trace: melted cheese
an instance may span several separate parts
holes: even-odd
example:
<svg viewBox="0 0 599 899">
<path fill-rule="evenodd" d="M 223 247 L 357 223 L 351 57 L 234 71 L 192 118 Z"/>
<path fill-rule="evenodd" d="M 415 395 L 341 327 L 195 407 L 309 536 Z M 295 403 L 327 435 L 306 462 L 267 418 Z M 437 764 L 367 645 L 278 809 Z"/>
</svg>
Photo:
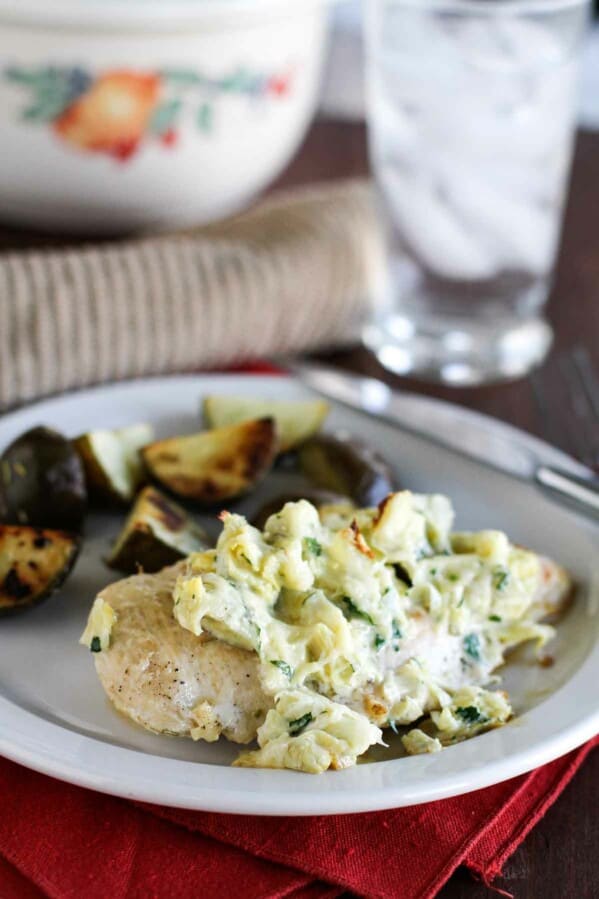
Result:
<svg viewBox="0 0 599 899">
<path fill-rule="evenodd" d="M 453 510 L 446 497 L 417 495 L 404 491 L 390 495 L 378 509 L 327 508 L 321 515 L 305 500 L 287 504 L 267 521 L 262 533 L 240 516 L 222 513 L 223 528 L 215 551 L 192 555 L 174 590 L 174 614 L 180 625 L 198 635 L 205 631 L 226 642 L 254 651 L 259 657 L 261 687 L 274 704 L 258 734 L 259 749 L 241 756 L 239 765 L 290 768 L 313 772 L 350 765 L 371 745 L 381 741 L 381 727 L 410 724 L 427 715 L 423 730 L 415 728 L 403 740 L 408 752 L 436 751 L 441 746 L 505 722 L 511 713 L 506 696 L 483 689 L 508 648 L 531 638 L 543 645 L 553 634 L 551 627 L 537 623 L 546 610 L 542 606 L 543 571 L 539 556 L 512 545 L 501 531 L 452 532 Z M 200 709 L 195 737 L 213 739 L 217 730 L 209 709 Z"/>
<path fill-rule="evenodd" d="M 286 690 L 276 695 L 275 708 L 268 712 L 265 722 L 258 730 L 259 750 L 242 754 L 234 763 L 239 766 L 254 767 L 289 768 L 314 773 L 321 773 L 329 768 L 340 769 L 354 765 L 358 756 L 365 752 L 371 744 L 383 742 L 380 729 L 369 722 L 366 717 L 322 696 L 299 690 Z"/>
<path fill-rule="evenodd" d="M 109 647 L 112 628 L 116 620 L 116 614 L 112 607 L 105 601 L 101 597 L 97 597 L 89 614 L 87 624 L 79 642 L 83 645 L 87 646 L 91 651 L 96 652 L 105 650 Z"/>
</svg>

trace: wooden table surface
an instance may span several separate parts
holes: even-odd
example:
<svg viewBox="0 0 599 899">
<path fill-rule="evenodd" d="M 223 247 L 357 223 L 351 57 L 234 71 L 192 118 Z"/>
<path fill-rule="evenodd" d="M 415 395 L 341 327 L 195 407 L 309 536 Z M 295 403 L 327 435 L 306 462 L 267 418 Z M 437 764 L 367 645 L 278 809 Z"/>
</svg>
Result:
<svg viewBox="0 0 599 899">
<path fill-rule="evenodd" d="M 599 899 L 599 752 L 594 752 L 587 760 L 570 785 L 505 866 L 504 875 L 494 884 L 519 899 Z M 555 380 L 554 359 L 563 349 L 583 344 L 591 354 L 599 372 L 599 134 L 581 133 L 577 142 L 570 194 L 554 288 L 549 304 L 549 317 L 555 329 L 554 351 L 540 375 L 550 390 Z M 571 452 L 567 409 L 563 409 L 557 428 L 550 432 L 535 404 L 530 382 L 526 379 L 496 386 L 460 389 L 420 384 L 414 381 L 389 375 L 361 348 L 326 357 L 342 366 L 382 378 L 392 385 L 442 397 L 490 414 L 546 438 L 551 434 L 554 442 Z M 301 151 L 279 181 L 281 185 L 305 183 L 318 179 L 366 174 L 368 167 L 364 129 L 360 125 L 332 122 L 318 122 L 312 129 Z M 481 899 L 498 895 L 483 884 L 475 882 L 465 869 L 460 869 L 439 895 L 443 899 Z"/>
<path fill-rule="evenodd" d="M 571 784 L 506 865 L 502 877 L 495 884 L 518 899 L 599 899 L 599 753 L 595 752 L 588 759 Z M 587 346 L 599 371 L 599 135 L 583 134 L 579 136 L 574 161 L 572 185 L 555 285 L 549 305 L 549 317 L 555 328 L 555 354 L 578 343 Z M 536 407 L 530 382 L 523 380 L 497 386 L 461 389 L 427 385 L 389 375 L 361 348 L 327 355 L 326 359 L 347 368 L 381 377 L 392 385 L 442 397 L 485 412 L 542 436 L 547 436 L 546 424 Z M 360 125 L 322 121 L 314 125 L 299 153 L 275 186 L 299 184 L 322 179 L 366 174 L 368 167 L 364 129 Z M 466 871 L 459 870 L 439 895 L 444 899 L 481 899 L 498 895 L 480 883 L 476 883 Z M 44 237 L 0 228 L 0 249 L 48 243 Z M 565 405 L 560 404 L 561 417 L 553 434 L 554 441 L 571 452 L 569 419 Z M 544 368 L 547 386 L 552 386 L 552 365 Z"/>
</svg>

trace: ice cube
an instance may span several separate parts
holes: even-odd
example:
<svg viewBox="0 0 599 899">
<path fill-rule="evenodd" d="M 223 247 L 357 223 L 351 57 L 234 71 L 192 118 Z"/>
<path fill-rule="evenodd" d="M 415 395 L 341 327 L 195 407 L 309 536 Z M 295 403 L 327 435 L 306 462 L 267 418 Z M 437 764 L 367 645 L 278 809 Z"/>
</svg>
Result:
<svg viewBox="0 0 599 899">
<path fill-rule="evenodd" d="M 394 167 L 386 166 L 377 170 L 376 175 L 397 227 L 405 241 L 426 267 L 439 276 L 448 278 L 470 280 L 490 278 L 497 272 L 495 262 L 474 231 L 468 232 L 439 196 L 435 196 L 430 183 L 402 174 Z"/>
<path fill-rule="evenodd" d="M 454 67 L 459 60 L 460 50 L 451 32 L 447 28 L 444 20 L 416 7 L 411 8 L 401 4 L 394 9 L 388 3 L 384 17 L 380 17 L 372 29 L 378 33 L 379 51 L 389 60 L 406 59 L 417 68 L 422 68 L 424 59 L 429 70 L 435 71 L 439 67 Z"/>
<path fill-rule="evenodd" d="M 468 22 L 455 31 L 454 42 L 459 48 L 459 37 L 466 35 L 473 46 L 479 41 L 481 45 L 479 55 L 464 52 L 450 57 L 437 54 L 433 42 L 428 46 L 423 56 L 416 57 L 400 48 L 382 55 L 375 66 L 378 74 L 376 90 L 387 95 L 389 106 L 398 105 L 411 112 L 418 121 L 418 129 L 434 144 L 468 148 L 474 153 L 492 157 L 511 155 L 515 159 L 523 157 L 540 163 L 547 149 L 567 139 L 574 108 L 576 60 L 566 61 L 561 65 L 528 66 L 520 43 L 520 24 L 527 26 L 523 33 L 532 33 L 544 47 L 542 58 L 551 57 L 557 52 L 555 35 L 529 23 L 491 21 Z M 432 36 L 436 29 L 427 28 Z"/>
<path fill-rule="evenodd" d="M 558 24 L 552 16 L 550 21 L 544 22 L 540 19 L 536 21 L 519 17 L 499 17 L 496 23 L 497 33 L 505 48 L 512 65 L 522 70 L 554 67 L 564 60 L 570 54 L 569 41 L 564 40 L 567 34 L 565 21 Z M 573 21 L 577 21 L 579 17 L 575 16 Z"/>
<path fill-rule="evenodd" d="M 369 113 L 371 124 L 371 140 L 378 156 L 392 159 L 415 150 L 418 139 L 417 120 L 403 105 L 398 99 L 392 97 L 375 83 L 371 84 Z"/>
<path fill-rule="evenodd" d="M 535 274 L 543 274 L 550 268 L 555 241 L 557 210 L 549 206 L 542 206 L 521 195 L 512 195 L 501 190 L 501 185 L 493 185 L 488 178 L 471 170 L 460 170 L 453 164 L 448 170 L 442 187 L 448 198 L 448 204 L 458 219 L 471 232 L 476 233 L 481 241 L 485 243 L 498 268 L 524 269 Z"/>
</svg>

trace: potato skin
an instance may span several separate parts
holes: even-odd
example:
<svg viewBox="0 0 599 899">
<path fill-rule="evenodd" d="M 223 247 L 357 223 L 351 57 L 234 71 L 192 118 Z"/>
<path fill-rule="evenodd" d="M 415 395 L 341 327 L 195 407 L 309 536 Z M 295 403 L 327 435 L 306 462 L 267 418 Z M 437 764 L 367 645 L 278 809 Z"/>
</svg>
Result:
<svg viewBox="0 0 599 899">
<path fill-rule="evenodd" d="M 141 570 L 148 573 L 155 573 L 170 565 L 174 564 L 185 556 L 175 549 L 157 540 L 149 525 L 139 524 L 127 534 L 126 542 L 120 547 L 118 552 L 107 557 L 106 563 L 109 567 L 126 574 L 134 574 Z"/>
<path fill-rule="evenodd" d="M 22 434 L 5 449 L 0 460 L 0 521 L 11 524 L 20 524 L 76 531 L 80 531 L 87 508 L 87 494 L 83 464 L 69 440 L 59 433 L 47 427 L 38 426 Z"/>
<path fill-rule="evenodd" d="M 153 439 L 153 429 L 148 425 L 141 424 L 110 431 L 100 430 L 83 434 L 72 440 L 72 444 L 79 456 L 83 464 L 86 482 L 90 495 L 94 500 L 111 505 L 125 505 L 131 502 L 144 480 L 143 463 L 138 450 Z M 103 459 L 97 441 L 101 436 L 112 437 L 113 447 L 120 447 L 121 480 L 126 470 L 126 480 L 119 484 L 118 480 L 110 470 L 105 459 Z M 136 438 L 131 447 L 127 445 L 134 434 Z"/>
<path fill-rule="evenodd" d="M 350 496 L 359 507 L 372 507 L 377 505 L 390 493 L 395 491 L 398 486 L 392 469 L 382 457 L 366 443 L 344 434 L 323 434 L 315 437 L 305 443 L 298 451 L 300 468 L 316 486 Z"/>
<path fill-rule="evenodd" d="M 246 493 L 264 477 L 273 464 L 278 448 L 276 425 L 272 418 L 263 418 L 185 436 L 171 438 L 153 443 L 143 449 L 142 454 L 146 467 L 153 479 L 174 494 L 202 505 L 209 506 L 233 499 Z"/>
<path fill-rule="evenodd" d="M 70 573 L 78 556 L 81 544 L 80 537 L 68 532 L 24 526 L 2 525 L 0 529 L 0 617 L 21 612 L 38 604 L 49 597 L 63 583 Z"/>
<path fill-rule="evenodd" d="M 241 396 L 225 394 L 215 394 L 205 396 L 202 406 L 204 419 L 210 427 L 221 427 L 267 416 L 275 418 L 279 434 L 279 452 L 284 453 L 294 449 L 318 432 L 330 410 L 329 403 L 323 399 L 282 401 L 249 396 Z"/>
<path fill-rule="evenodd" d="M 84 468 L 87 487 L 92 492 L 104 497 L 107 495 L 109 499 L 113 499 L 122 502 L 122 498 L 114 495 L 110 489 L 110 485 L 102 468 L 99 464 L 93 452 L 87 435 L 84 434 L 72 441 L 73 446 L 82 461 Z"/>
<path fill-rule="evenodd" d="M 209 542 L 203 530 L 190 519 L 185 510 L 154 487 L 148 486 L 141 491 L 111 553 L 105 561 L 109 567 L 127 574 L 133 574 L 141 570 L 150 573 L 155 573 L 187 556 L 191 552 L 208 548 Z"/>
</svg>

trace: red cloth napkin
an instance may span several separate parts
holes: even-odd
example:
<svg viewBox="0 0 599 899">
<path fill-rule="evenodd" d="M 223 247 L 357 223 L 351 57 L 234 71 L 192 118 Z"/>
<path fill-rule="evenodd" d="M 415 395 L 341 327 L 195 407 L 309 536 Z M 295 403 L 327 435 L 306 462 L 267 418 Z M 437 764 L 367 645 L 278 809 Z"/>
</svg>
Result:
<svg viewBox="0 0 599 899">
<path fill-rule="evenodd" d="M 502 865 L 561 792 L 593 746 L 599 745 L 599 738 L 529 774 L 468 795 L 422 806 L 359 815 L 303 818 L 266 818 L 193 812 L 132 803 L 59 782 L 0 759 L 0 899 L 196 899 L 239 899 L 333 899 L 345 890 L 374 899 L 431 899 L 460 864 L 465 865 L 488 882 L 500 873 Z"/>
</svg>

